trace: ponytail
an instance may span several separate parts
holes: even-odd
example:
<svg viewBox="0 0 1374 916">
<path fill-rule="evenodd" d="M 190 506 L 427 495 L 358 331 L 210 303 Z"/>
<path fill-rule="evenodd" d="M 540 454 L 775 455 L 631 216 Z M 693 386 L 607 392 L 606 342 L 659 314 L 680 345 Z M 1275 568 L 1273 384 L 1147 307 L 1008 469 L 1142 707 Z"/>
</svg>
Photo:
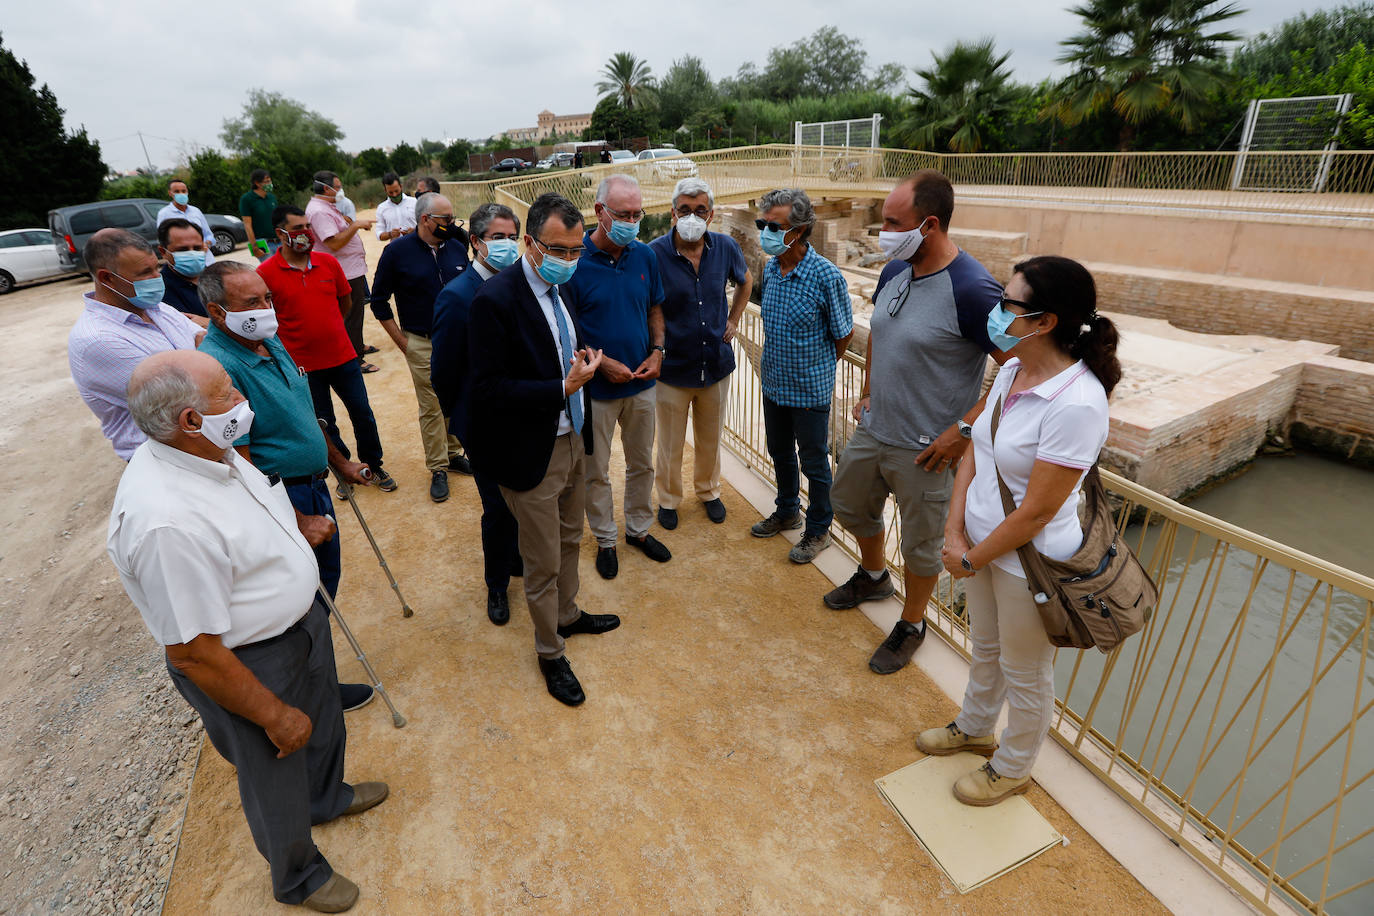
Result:
<svg viewBox="0 0 1374 916">
<path fill-rule="evenodd" d="M 1060 348 L 1073 358 L 1082 360 L 1100 381 L 1109 396 L 1123 374 L 1116 353 L 1119 337 L 1115 324 L 1097 313 L 1095 283 L 1089 271 L 1075 260 L 1058 256 L 1038 256 L 1016 264 L 1013 271 L 1022 276 L 1032 291 L 1031 301 L 1035 309 L 1054 314 L 1058 320 L 1050 336 Z"/>
<path fill-rule="evenodd" d="M 1122 376 L 1122 369 L 1116 354 L 1119 337 L 1116 327 L 1110 320 L 1094 312 L 1079 328 L 1079 334 L 1069 348 L 1070 356 L 1082 360 L 1100 381 L 1109 397 Z"/>
</svg>

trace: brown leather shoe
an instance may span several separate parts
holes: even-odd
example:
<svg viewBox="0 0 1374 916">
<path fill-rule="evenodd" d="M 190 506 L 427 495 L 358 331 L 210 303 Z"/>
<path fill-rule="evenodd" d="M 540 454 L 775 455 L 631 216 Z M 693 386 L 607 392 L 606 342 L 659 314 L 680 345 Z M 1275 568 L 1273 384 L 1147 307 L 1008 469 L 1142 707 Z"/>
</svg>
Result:
<svg viewBox="0 0 1374 916">
<path fill-rule="evenodd" d="M 334 872 L 328 881 L 302 902 L 302 906 L 319 912 L 330 913 L 344 912 L 355 904 L 359 896 L 359 887 L 338 872 Z"/>
<path fill-rule="evenodd" d="M 383 782 L 374 781 L 354 784 L 353 788 L 355 796 L 353 802 L 343 811 L 341 816 L 355 815 L 376 806 L 385 800 L 389 794 L 389 786 Z"/>
</svg>

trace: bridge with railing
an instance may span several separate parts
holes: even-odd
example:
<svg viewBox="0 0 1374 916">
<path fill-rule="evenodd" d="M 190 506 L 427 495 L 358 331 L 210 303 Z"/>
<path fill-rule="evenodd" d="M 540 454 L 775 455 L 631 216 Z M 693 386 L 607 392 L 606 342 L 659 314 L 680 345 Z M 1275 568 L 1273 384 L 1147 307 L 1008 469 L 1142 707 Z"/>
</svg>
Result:
<svg viewBox="0 0 1374 916">
<path fill-rule="evenodd" d="M 1373 580 L 1190 509 L 1115 475 L 1103 473 L 1109 490 L 1120 499 L 1119 525 L 1161 588 L 1160 608 L 1142 633 L 1108 655 L 1060 651 L 1055 658 L 1060 697 L 1051 735 L 1101 780 L 1253 905 L 1265 912 L 1362 913 L 1374 912 L 1374 716 Z M 953 155 L 901 150 L 861 150 L 772 145 L 691 154 L 692 171 L 712 185 L 718 202 L 748 201 L 775 187 L 800 186 L 816 197 L 881 197 L 917 168 L 937 167 L 955 182 L 960 196 L 1024 202 L 1258 214 L 1338 225 L 1374 225 L 1374 152 L 1263 153 L 1266 190 L 1232 190 L 1236 153 L 1126 153 Z M 597 183 L 610 172 L 634 173 L 643 187 L 645 210 L 666 211 L 679 170 L 658 172 L 661 160 L 442 185 L 460 216 L 491 200 L 509 205 L 523 218 L 538 195 L 557 191 L 590 212 Z M 739 369 L 727 415 L 725 444 L 753 472 L 771 481 L 772 469 L 763 438 L 757 370 L 763 330 L 753 306 L 738 331 Z M 961 590 L 945 575 L 938 586 L 929 620 L 942 637 L 967 657 L 970 644 Z M 832 415 L 832 459 L 840 455 L 852 429 L 848 408 L 860 389 L 863 358 L 850 351 L 842 359 Z M 888 563 L 902 584 L 897 514 L 889 511 Z M 857 559 L 856 543 L 837 527 L 837 542 Z M 1325 168 L 1321 188 L 1309 185 L 1315 171 Z"/>
</svg>

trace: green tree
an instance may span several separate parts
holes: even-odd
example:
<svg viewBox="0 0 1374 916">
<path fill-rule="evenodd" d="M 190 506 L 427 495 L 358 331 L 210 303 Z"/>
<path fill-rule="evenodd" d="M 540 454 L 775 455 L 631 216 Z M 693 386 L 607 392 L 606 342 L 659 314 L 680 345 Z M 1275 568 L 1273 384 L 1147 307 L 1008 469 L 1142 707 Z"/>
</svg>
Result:
<svg viewBox="0 0 1374 916">
<path fill-rule="evenodd" d="M 428 159 L 417 149 L 403 141 L 392 149 L 390 156 L 390 164 L 392 169 L 401 175 L 406 175 L 428 163 Z"/>
<path fill-rule="evenodd" d="M 700 57 L 688 55 L 673 62 L 658 86 L 659 122 L 667 129 L 675 129 L 683 125 L 696 112 L 718 106 L 719 94 Z"/>
<path fill-rule="evenodd" d="M 1315 49 L 1297 55 L 1291 71 L 1258 84 L 1248 80 L 1243 89 L 1249 97 L 1287 97 L 1349 93 L 1353 96 L 1350 109 L 1337 125 L 1333 116 L 1326 121 L 1337 133 L 1339 145 L 1348 149 L 1374 149 L 1374 50 L 1359 42 L 1329 63 L 1317 63 L 1325 57 Z"/>
<path fill-rule="evenodd" d="M 1225 67 L 1223 45 L 1238 40 L 1237 33 L 1213 29 L 1244 11 L 1233 4 L 1218 5 L 1218 0 L 1090 0 L 1071 10 L 1082 19 L 1084 30 L 1061 44 L 1068 50 L 1057 59 L 1073 66 L 1073 72 L 1056 86 L 1056 97 L 1046 113 L 1071 127 L 1109 108 L 1119 120 L 1117 149 L 1132 149 L 1141 124 L 1161 113 L 1190 132 L 1198 128 L 1212 99 L 1233 81 Z"/>
<path fill-rule="evenodd" d="M 199 208 L 207 212 L 237 213 L 239 197 L 249 188 L 248 169 L 241 159 L 227 159 L 214 149 L 205 149 L 191 159 L 186 177 L 193 200 Z"/>
<path fill-rule="evenodd" d="M 654 101 L 655 81 L 648 63 L 629 52 L 617 52 L 608 61 L 601 73 L 604 78 L 596 83 L 596 90 L 606 98 L 615 98 L 625 109 L 634 109 L 648 106 Z"/>
<path fill-rule="evenodd" d="M 924 82 L 924 87 L 908 89 L 912 100 L 912 110 L 895 132 L 899 141 L 920 149 L 935 150 L 944 148 L 957 153 L 979 152 L 987 147 L 1012 107 L 1016 94 L 1010 83 L 1011 73 L 1004 67 L 1012 53 L 998 54 L 992 38 L 973 43 L 958 42 L 942 54 L 932 52 L 933 66 L 915 72 Z"/>
<path fill-rule="evenodd" d="M 476 149 L 473 143 L 465 139 L 457 139 L 440 154 L 440 163 L 445 172 L 452 173 L 463 173 L 468 171 L 469 157 Z"/>
<path fill-rule="evenodd" d="M 433 159 L 437 158 L 442 154 L 446 147 L 441 141 L 422 138 L 419 143 L 418 148 L 421 154 L 428 159 Z"/>
<path fill-rule="evenodd" d="M 265 148 L 275 148 L 284 150 L 317 147 L 335 147 L 342 134 L 340 128 L 332 121 L 320 114 L 308 109 L 301 103 L 277 93 L 253 88 L 239 118 L 225 119 L 220 137 L 229 149 L 244 155 Z"/>
<path fill-rule="evenodd" d="M 586 139 L 615 141 L 648 135 L 649 127 L 647 116 L 642 109 L 631 109 L 623 105 L 615 95 L 608 95 L 600 100 L 593 111 L 590 126 L 586 132 Z"/>
<path fill-rule="evenodd" d="M 46 83 L 35 89 L 35 79 L 26 62 L 20 60 L 0 42 L 0 110 L 5 113 L 6 128 L 0 136 L 0 228 L 17 228 L 46 225 L 47 209 L 97 200 L 108 169 L 102 161 L 99 145 L 87 136 L 84 127 L 74 133 L 64 128 L 64 112 Z"/>
<path fill-rule="evenodd" d="M 813 94 L 826 95 L 868 88 L 865 73 L 868 55 L 859 39 L 843 34 L 835 26 L 824 26 L 805 39 L 798 41 L 793 47 L 803 51 L 810 61 L 810 69 L 806 88 Z"/>
<path fill-rule="evenodd" d="M 804 49 L 795 45 L 788 47 L 779 46 L 770 50 L 767 63 L 757 82 L 761 97 L 777 101 L 787 101 L 808 93 L 811 76 L 811 61 Z"/>
<path fill-rule="evenodd" d="M 380 176 L 390 170 L 390 164 L 387 154 L 379 148 L 373 147 L 360 151 L 355 158 L 354 165 L 368 177 L 375 178 Z"/>
<path fill-rule="evenodd" d="M 1281 23 L 1275 30 L 1257 35 L 1236 51 L 1232 59 L 1232 68 L 1239 77 L 1259 82 L 1289 74 L 1295 65 L 1295 57 L 1305 56 L 1304 65 L 1315 73 L 1334 66 L 1341 57 L 1357 44 L 1363 44 L 1367 48 L 1374 48 L 1374 3 L 1359 3 L 1332 9 L 1300 14 Z"/>
</svg>

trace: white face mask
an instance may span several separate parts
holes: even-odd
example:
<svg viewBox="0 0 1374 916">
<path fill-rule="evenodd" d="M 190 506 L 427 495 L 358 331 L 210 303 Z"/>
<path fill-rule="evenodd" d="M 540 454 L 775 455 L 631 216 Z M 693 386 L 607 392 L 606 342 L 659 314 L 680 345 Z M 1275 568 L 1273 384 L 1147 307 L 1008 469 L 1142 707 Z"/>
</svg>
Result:
<svg viewBox="0 0 1374 916">
<path fill-rule="evenodd" d="M 693 214 L 688 216 L 678 218 L 676 228 L 678 235 L 685 241 L 693 243 L 701 239 L 707 230 L 707 221 Z"/>
<path fill-rule="evenodd" d="M 911 230 L 903 232 L 879 231 L 879 244 L 881 249 L 890 259 L 903 261 L 910 260 L 920 248 L 924 238 L 919 226 Z"/>
<path fill-rule="evenodd" d="M 225 311 L 225 324 L 228 331 L 243 338 L 259 341 L 273 336 L 278 331 L 278 321 L 275 309 L 267 308 L 239 311 Z"/>
<path fill-rule="evenodd" d="M 202 423 L 199 430 L 191 430 L 187 432 L 197 432 L 216 445 L 227 448 L 237 439 L 248 434 L 255 416 L 246 399 L 224 413 L 216 415 L 202 415 Z"/>
</svg>

